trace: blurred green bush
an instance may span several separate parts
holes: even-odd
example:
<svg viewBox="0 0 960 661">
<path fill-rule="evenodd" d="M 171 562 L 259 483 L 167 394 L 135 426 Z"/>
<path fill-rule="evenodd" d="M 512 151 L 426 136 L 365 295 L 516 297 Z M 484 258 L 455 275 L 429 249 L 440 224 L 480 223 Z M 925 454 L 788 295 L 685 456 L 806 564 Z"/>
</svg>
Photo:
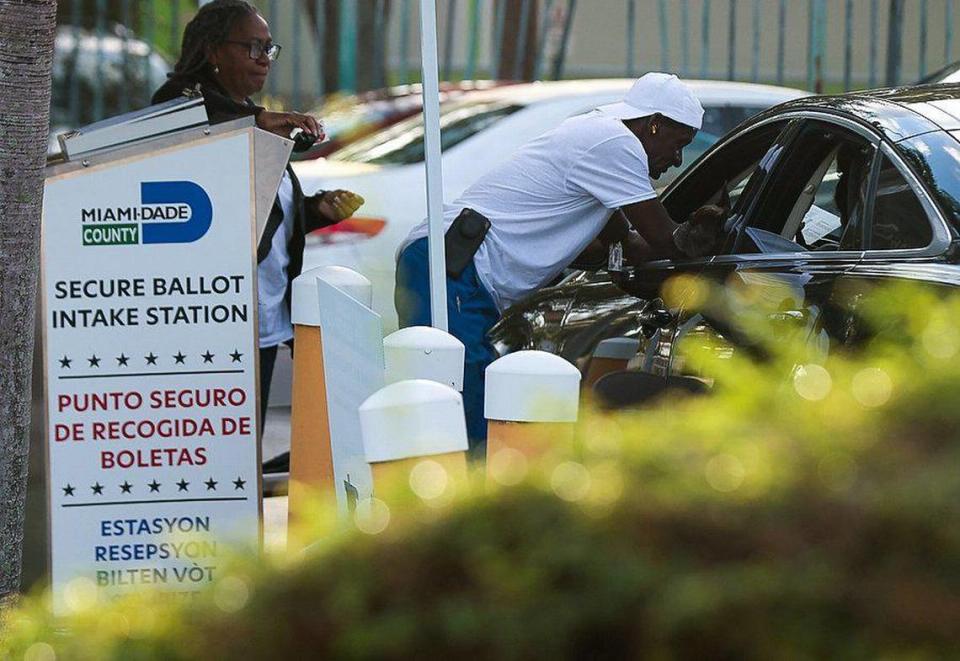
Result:
<svg viewBox="0 0 960 661">
<path fill-rule="evenodd" d="M 897 289 L 867 298 L 861 307 L 873 330 L 859 351 L 823 356 L 797 333 L 763 338 L 767 359 L 759 363 L 702 348 L 691 349 L 691 365 L 718 376 L 712 397 L 671 401 L 617 416 L 586 410 L 577 429 L 577 445 L 530 463 L 515 453 L 490 461 L 491 489 L 480 476 L 470 487 L 402 485 L 356 515 L 350 530 L 338 530 L 310 555 L 239 563 L 213 588 L 184 603 L 149 594 L 107 604 L 90 595 L 67 620 L 53 620 L 39 594 L 9 615 L 2 650 L 15 659 L 393 658 L 916 659 L 960 658 L 960 361 L 960 301 L 917 289 Z M 757 303 L 711 291 L 703 298 L 741 321 L 741 332 L 763 335 L 762 324 L 750 325 Z"/>
</svg>

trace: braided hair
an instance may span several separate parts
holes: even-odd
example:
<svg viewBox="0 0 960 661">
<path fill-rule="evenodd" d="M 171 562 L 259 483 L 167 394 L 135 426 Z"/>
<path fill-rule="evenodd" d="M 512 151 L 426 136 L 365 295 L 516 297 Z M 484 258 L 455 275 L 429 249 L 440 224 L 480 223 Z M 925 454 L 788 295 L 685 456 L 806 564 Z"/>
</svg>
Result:
<svg viewBox="0 0 960 661">
<path fill-rule="evenodd" d="M 180 76 L 197 74 L 202 72 L 207 73 L 207 48 L 224 43 L 228 38 L 231 31 L 238 21 L 249 15 L 259 15 L 257 9 L 246 0 L 214 0 L 201 7 L 185 28 L 182 42 L 180 58 L 175 65 L 173 75 Z"/>
</svg>

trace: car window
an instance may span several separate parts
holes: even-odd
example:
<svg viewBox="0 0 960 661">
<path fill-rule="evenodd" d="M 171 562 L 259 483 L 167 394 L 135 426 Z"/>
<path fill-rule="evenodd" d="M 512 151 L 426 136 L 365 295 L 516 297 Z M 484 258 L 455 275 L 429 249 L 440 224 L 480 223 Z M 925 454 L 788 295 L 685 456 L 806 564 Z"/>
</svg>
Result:
<svg viewBox="0 0 960 661">
<path fill-rule="evenodd" d="M 422 114 L 394 126 L 339 150 L 330 156 L 330 160 L 398 165 L 419 163 L 424 161 L 424 128 Z M 441 111 L 441 149 L 447 150 L 518 110 L 522 106 L 496 102 L 474 102 L 459 104 Z"/>
<path fill-rule="evenodd" d="M 757 206 L 751 211 L 748 226 L 733 249 L 737 252 L 760 252 L 764 253 L 845 250 L 858 251 L 863 249 L 863 230 L 869 177 L 876 150 L 872 143 L 859 134 L 822 122 L 808 122 L 799 133 L 759 196 Z"/>
<path fill-rule="evenodd" d="M 909 183 L 900 171 L 888 157 L 883 157 L 878 176 L 869 244 L 871 250 L 913 249 L 927 247 L 933 239 L 932 229 L 924 209 Z"/>
<path fill-rule="evenodd" d="M 777 157 L 777 139 L 783 132 L 788 123 L 784 120 L 763 125 L 736 136 L 711 153 L 676 184 L 662 199 L 671 217 L 679 221 L 687 218 L 693 211 L 706 204 L 717 204 L 722 200 L 724 187 L 728 191 L 732 210 L 736 209 L 751 177 L 757 170 L 768 167 Z M 688 156 L 685 150 L 684 159 Z"/>
<path fill-rule="evenodd" d="M 745 106 L 726 105 L 722 106 L 705 106 L 701 131 L 716 136 L 722 136 L 749 118 L 766 109 L 769 106 Z"/>
<path fill-rule="evenodd" d="M 898 142 L 896 146 L 898 151 L 910 165 L 913 172 L 923 183 L 948 221 L 954 224 L 960 223 L 960 142 L 960 131 L 926 133 Z"/>
</svg>

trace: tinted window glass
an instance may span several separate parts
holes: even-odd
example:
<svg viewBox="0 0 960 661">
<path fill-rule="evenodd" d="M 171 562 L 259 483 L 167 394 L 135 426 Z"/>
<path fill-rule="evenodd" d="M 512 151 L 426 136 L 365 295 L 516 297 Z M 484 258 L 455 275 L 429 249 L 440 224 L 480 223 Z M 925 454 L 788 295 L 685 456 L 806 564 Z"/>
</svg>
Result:
<svg viewBox="0 0 960 661">
<path fill-rule="evenodd" d="M 687 218 L 694 210 L 706 204 L 720 203 L 724 186 L 728 190 L 731 204 L 735 207 L 747 181 L 767 154 L 774 142 L 786 126 L 787 122 L 775 122 L 752 130 L 737 137 L 713 152 L 676 186 L 664 199 L 664 203 L 672 218 L 679 220 Z M 687 159 L 686 149 L 683 158 Z"/>
<path fill-rule="evenodd" d="M 947 220 L 955 226 L 960 225 L 960 145 L 955 138 L 960 132 L 943 133 L 937 132 L 922 135 L 898 142 L 898 149 L 933 196 Z"/>
<path fill-rule="evenodd" d="M 424 162 L 424 132 L 422 116 L 418 116 L 339 150 L 330 156 L 331 160 L 386 164 L 410 164 Z M 441 145 L 443 150 L 447 150 L 483 130 L 494 123 L 520 109 L 520 106 L 488 102 L 484 103 L 460 104 L 441 112 Z"/>
<path fill-rule="evenodd" d="M 932 230 L 926 213 L 909 183 L 890 160 L 884 155 L 878 179 L 871 230 L 870 249 L 879 250 L 922 248 L 930 244 L 932 237 Z"/>
<path fill-rule="evenodd" d="M 702 131 L 718 137 L 722 136 L 749 118 L 767 108 L 769 106 L 710 106 L 704 108 Z"/>
<path fill-rule="evenodd" d="M 746 241 L 738 249 L 744 252 L 791 252 L 813 250 L 862 250 L 862 230 L 867 186 L 875 152 L 873 145 L 860 136 L 837 127 L 819 122 L 812 122 L 804 127 L 782 162 L 775 169 L 773 178 L 762 193 L 759 204 L 751 216 Z"/>
</svg>

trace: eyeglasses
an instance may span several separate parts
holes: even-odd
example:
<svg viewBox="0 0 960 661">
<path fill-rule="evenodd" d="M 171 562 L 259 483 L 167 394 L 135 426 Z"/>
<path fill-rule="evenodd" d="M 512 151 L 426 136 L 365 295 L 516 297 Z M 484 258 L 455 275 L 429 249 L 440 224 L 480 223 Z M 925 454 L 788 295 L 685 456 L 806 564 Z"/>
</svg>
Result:
<svg viewBox="0 0 960 661">
<path fill-rule="evenodd" d="M 266 44 L 258 39 L 254 39 L 249 42 L 238 41 L 234 40 L 226 40 L 224 43 L 234 44 L 249 47 L 249 59 L 258 60 L 265 54 L 270 61 L 276 61 L 283 46 L 272 42 Z"/>
</svg>

